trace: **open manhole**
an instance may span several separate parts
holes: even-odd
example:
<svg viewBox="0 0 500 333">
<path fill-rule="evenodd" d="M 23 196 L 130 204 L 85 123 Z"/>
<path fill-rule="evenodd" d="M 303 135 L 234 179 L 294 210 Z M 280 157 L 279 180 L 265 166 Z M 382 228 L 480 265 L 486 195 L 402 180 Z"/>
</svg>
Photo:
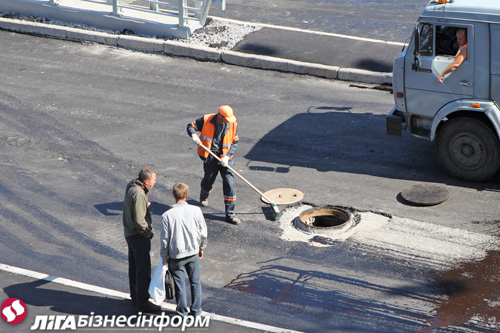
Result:
<svg viewBox="0 0 500 333">
<path fill-rule="evenodd" d="M 341 232 L 351 228 L 354 224 L 354 220 L 351 213 L 347 210 L 336 207 L 313 207 L 315 208 L 308 209 L 302 212 L 294 221 L 295 227 L 301 230 L 309 233 L 322 234 L 328 235 L 328 234 Z"/>
<path fill-rule="evenodd" d="M 281 239 L 288 241 L 303 241 L 313 246 L 332 246 L 346 240 L 354 235 L 371 235 L 372 231 L 380 228 L 386 224 L 392 219 L 389 215 L 367 211 L 359 211 L 353 208 L 347 207 L 339 207 L 328 205 L 322 206 L 318 206 L 308 203 L 300 203 L 302 204 L 290 206 L 284 209 L 282 215 L 279 220 L 279 225 L 283 232 L 280 236 Z"/>
</svg>

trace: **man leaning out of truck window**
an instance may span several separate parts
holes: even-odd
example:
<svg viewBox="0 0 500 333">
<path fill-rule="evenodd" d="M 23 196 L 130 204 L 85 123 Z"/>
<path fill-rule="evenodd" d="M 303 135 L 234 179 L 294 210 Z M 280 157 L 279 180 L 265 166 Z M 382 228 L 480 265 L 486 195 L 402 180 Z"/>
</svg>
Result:
<svg viewBox="0 0 500 333">
<path fill-rule="evenodd" d="M 450 73 L 456 70 L 467 58 L 467 31 L 465 28 L 461 28 L 456 31 L 456 36 L 459 47 L 459 49 L 455 57 L 455 59 L 437 78 L 439 82 L 443 82 L 443 79 L 445 75 Z"/>
</svg>

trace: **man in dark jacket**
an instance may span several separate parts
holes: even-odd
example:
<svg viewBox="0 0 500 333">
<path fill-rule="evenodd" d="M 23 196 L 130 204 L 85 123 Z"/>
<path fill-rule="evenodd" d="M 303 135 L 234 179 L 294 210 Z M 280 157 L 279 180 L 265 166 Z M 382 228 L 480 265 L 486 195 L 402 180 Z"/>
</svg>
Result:
<svg viewBox="0 0 500 333">
<path fill-rule="evenodd" d="M 151 263 L 150 258 L 151 240 L 154 235 L 154 231 L 149 207 L 151 203 L 148 200 L 148 192 L 152 189 L 156 182 L 156 172 L 148 168 L 143 168 L 140 172 L 137 179 L 132 180 L 127 186 L 124 202 L 123 213 L 123 219 L 124 233 L 128 248 L 129 276 L 129 281 L 131 297 L 134 304 L 143 312 L 159 311 L 161 308 L 149 302 L 149 295 L 148 290 L 151 277 Z"/>
</svg>

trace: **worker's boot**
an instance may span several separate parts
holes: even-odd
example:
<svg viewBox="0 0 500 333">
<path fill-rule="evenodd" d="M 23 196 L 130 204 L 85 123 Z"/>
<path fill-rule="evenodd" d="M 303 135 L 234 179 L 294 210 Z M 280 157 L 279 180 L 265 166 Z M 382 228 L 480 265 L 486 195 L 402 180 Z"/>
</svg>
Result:
<svg viewBox="0 0 500 333">
<path fill-rule="evenodd" d="M 231 216 L 226 216 L 226 221 L 232 224 L 233 224 L 237 225 L 241 223 L 241 219 L 239 218 L 235 215 Z"/>
<path fill-rule="evenodd" d="M 209 194 L 207 193 L 202 189 L 200 192 L 200 197 L 199 201 L 202 206 L 207 207 L 208 205 L 208 198 Z"/>
</svg>

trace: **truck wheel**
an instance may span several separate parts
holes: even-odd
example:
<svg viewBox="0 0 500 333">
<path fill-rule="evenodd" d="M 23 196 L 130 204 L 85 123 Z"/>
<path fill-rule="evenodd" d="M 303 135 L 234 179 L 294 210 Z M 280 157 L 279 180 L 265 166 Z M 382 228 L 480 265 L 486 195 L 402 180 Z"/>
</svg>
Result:
<svg viewBox="0 0 500 333">
<path fill-rule="evenodd" d="M 472 181 L 484 181 L 489 179 L 495 175 L 500 166 L 500 143 L 498 138 L 492 130 L 483 122 L 474 118 L 464 117 L 448 120 L 442 127 L 438 133 L 436 141 L 438 156 L 440 163 L 447 173 L 454 177 L 465 180 Z"/>
</svg>

